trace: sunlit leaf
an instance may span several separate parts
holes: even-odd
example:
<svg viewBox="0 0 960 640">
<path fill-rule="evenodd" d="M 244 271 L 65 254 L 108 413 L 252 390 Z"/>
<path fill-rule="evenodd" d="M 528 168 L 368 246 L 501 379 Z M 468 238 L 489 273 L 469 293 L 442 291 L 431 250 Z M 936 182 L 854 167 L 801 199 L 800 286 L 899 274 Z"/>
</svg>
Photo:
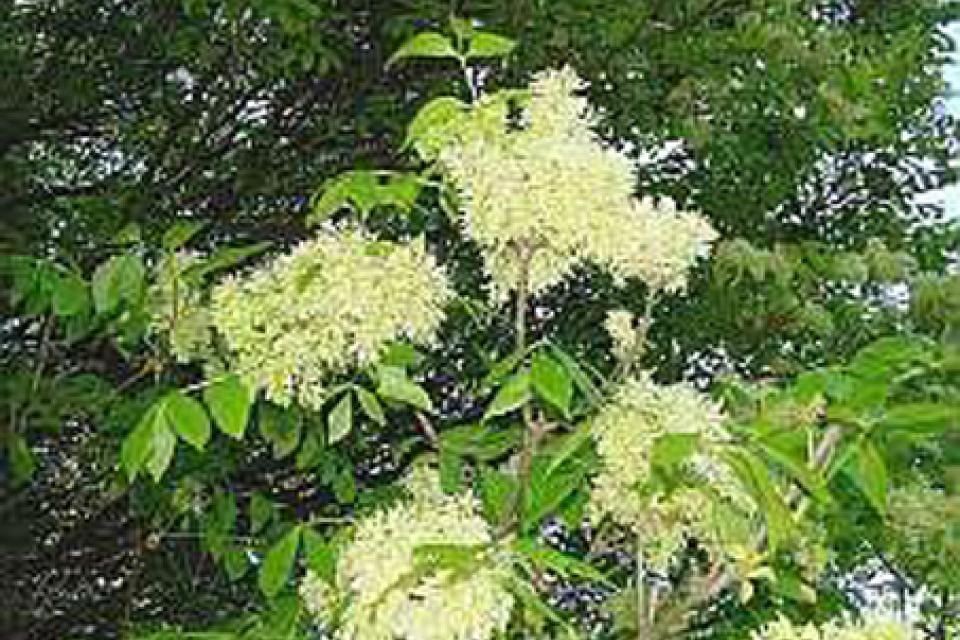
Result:
<svg viewBox="0 0 960 640">
<path fill-rule="evenodd" d="M 340 441 L 348 435 L 352 429 L 353 423 L 353 415 L 352 396 L 349 392 L 343 394 L 340 400 L 330 412 L 327 419 L 328 435 L 328 443 L 334 444 Z"/>
<path fill-rule="evenodd" d="M 250 411 L 254 398 L 252 393 L 236 374 L 228 374 L 203 389 L 203 398 L 210 410 L 216 424 L 226 434 L 237 439 L 242 439 L 249 417 Z"/>
<path fill-rule="evenodd" d="M 484 417 L 484 421 L 517 410 L 531 399 L 530 384 L 530 376 L 526 373 L 519 373 L 509 377 L 498 390 L 486 411 Z"/>
<path fill-rule="evenodd" d="M 565 367 L 542 351 L 538 351 L 533 358 L 530 371 L 530 380 L 534 389 L 539 397 L 555 407 L 565 416 L 569 415 L 571 401 L 573 397 L 573 383 Z"/>
<path fill-rule="evenodd" d="M 450 40 L 438 32 L 421 32 L 412 37 L 393 53 L 386 63 L 387 69 L 397 62 L 407 58 L 449 58 L 458 59 L 459 55 Z"/>
<path fill-rule="evenodd" d="M 466 57 L 469 59 L 487 57 L 504 57 L 508 55 L 512 52 L 516 45 L 515 41 L 500 35 L 484 32 L 476 32 L 470 38 L 470 43 Z"/>
<path fill-rule="evenodd" d="M 179 391 L 174 391 L 164 398 L 161 410 L 165 419 L 179 436 L 198 450 L 202 450 L 211 436 L 211 429 L 210 422 L 205 411 L 200 403 Z"/>
<path fill-rule="evenodd" d="M 267 551 L 260 569 L 258 580 L 258 585 L 262 593 L 269 598 L 275 597 L 287 583 L 294 565 L 301 537 L 301 526 L 295 526 Z"/>
<path fill-rule="evenodd" d="M 378 393 L 381 397 L 398 402 L 404 403 L 426 411 L 433 411 L 432 403 L 426 391 L 417 384 L 408 378 L 406 372 L 399 367 L 385 366 L 378 369 Z"/>
</svg>

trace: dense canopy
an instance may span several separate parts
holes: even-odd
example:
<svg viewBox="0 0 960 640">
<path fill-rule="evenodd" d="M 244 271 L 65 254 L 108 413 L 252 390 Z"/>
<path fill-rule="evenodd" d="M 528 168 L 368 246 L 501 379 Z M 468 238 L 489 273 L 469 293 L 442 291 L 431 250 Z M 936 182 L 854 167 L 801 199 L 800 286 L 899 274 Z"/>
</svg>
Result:
<svg viewBox="0 0 960 640">
<path fill-rule="evenodd" d="M 944 66 L 954 46 L 946 30 L 960 6 L 941 0 L 628 0 L 395 1 L 315 0 L 0 0 L 0 586 L 9 599 L 0 612 L 0 638 L 475 640 L 525 638 L 944 639 L 960 635 L 960 222 L 936 195 L 956 179 L 957 123 L 944 108 Z"/>
</svg>

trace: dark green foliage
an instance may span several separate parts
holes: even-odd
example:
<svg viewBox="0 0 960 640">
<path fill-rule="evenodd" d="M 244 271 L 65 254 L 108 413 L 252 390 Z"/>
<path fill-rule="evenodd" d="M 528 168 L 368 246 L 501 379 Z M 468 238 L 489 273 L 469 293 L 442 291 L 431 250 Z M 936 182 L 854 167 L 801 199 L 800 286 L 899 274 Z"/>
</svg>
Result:
<svg viewBox="0 0 960 640">
<path fill-rule="evenodd" d="M 651 0 L 416 2 L 209 0 L 101 3 L 0 0 L 0 245 L 3 250 L 0 346 L 0 471 L 5 479 L 0 516 L 18 529 L 57 532 L 54 555 L 21 531 L 0 536 L 3 584 L 16 598 L 0 618 L 0 636 L 110 638 L 141 623 L 190 628 L 227 621 L 224 638 L 295 637 L 299 607 L 287 584 L 297 560 L 329 572 L 334 547 L 325 524 L 392 500 L 397 472 L 418 454 L 437 446 L 446 489 L 455 492 L 474 480 L 491 521 L 506 522 L 519 489 L 499 468 L 522 437 L 513 419 L 526 402 L 562 424 L 531 465 L 532 488 L 522 503 L 522 527 L 532 537 L 544 517 L 555 513 L 572 525 L 581 521 L 591 460 L 586 433 L 565 423 L 601 400 L 600 375 L 612 369 L 602 317 L 613 306 L 642 312 L 647 302 L 643 287 L 618 288 L 588 267 L 538 302 L 530 324 L 537 349 L 512 356 L 512 330 L 466 304 L 452 308 L 441 346 L 425 354 L 400 345 L 379 370 L 359 373 L 321 416 L 255 401 L 229 377 L 189 397 L 180 391 L 204 381 L 198 367 L 176 363 L 147 334 L 144 299 L 161 255 L 183 247 L 206 257 L 182 274 L 194 285 L 308 235 L 311 222 L 357 215 L 387 236 L 424 236 L 451 270 L 458 290 L 480 300 L 485 286 L 477 252 L 442 213 L 449 203 L 409 170 L 406 137 L 459 108 L 447 98 L 407 128 L 417 110 L 439 95 L 467 96 L 456 60 L 389 59 L 408 36 L 427 27 L 452 38 L 454 49 L 489 60 L 491 86 L 517 85 L 535 70 L 569 62 L 591 83 L 590 98 L 604 109 L 602 136 L 641 155 L 661 149 L 659 161 L 643 164 L 637 188 L 706 212 L 725 240 L 695 274 L 688 294 L 657 301 L 647 363 L 666 381 L 690 376 L 708 383 L 724 372 L 787 379 L 817 364 L 829 367 L 800 377 L 744 420 L 752 449 L 740 466 L 759 494 L 773 501 L 759 457 L 813 498 L 840 550 L 839 567 L 852 568 L 886 543 L 877 537 L 887 487 L 910 483 L 919 467 L 937 484 L 957 489 L 957 354 L 919 341 L 883 341 L 858 351 L 881 336 L 909 330 L 956 343 L 960 323 L 958 278 L 946 274 L 949 251 L 958 248 L 958 227 L 916 197 L 954 178 L 947 161 L 956 123 L 932 109 L 943 90 L 941 68 L 950 45 L 938 25 L 956 13 L 955 3 L 785 0 Z M 53 575 L 73 548 L 122 562 L 125 591 L 108 593 L 110 604 L 50 613 L 34 584 Z M 821 395 L 855 442 L 833 475 L 812 473 L 800 464 L 804 444 L 782 434 L 786 414 Z M 719 630 L 756 626 L 785 596 L 761 586 L 754 612 L 724 599 Z M 597 581 L 577 560 L 530 543 L 530 556 L 549 569 Z M 518 43 L 448 30 L 451 9 Z M 684 442 L 662 442 L 656 454 L 664 475 L 687 453 Z M 561 626 L 525 583 L 514 586 L 531 615 Z M 889 302 L 890 285 L 913 286 L 909 312 Z M 256 583 L 272 601 L 257 618 L 236 619 L 257 600 Z M 775 545 L 790 538 L 776 503 L 769 529 Z M 79 578 L 66 582 L 57 598 L 94 592 Z M 76 460 L 81 477 L 66 489 L 58 484 Z M 68 506 L 46 515 L 34 507 L 48 499 Z M 816 616 L 834 611 L 840 596 L 819 605 Z M 316 517 L 318 529 L 292 527 Z M 797 612 L 814 608 L 787 597 Z"/>
</svg>

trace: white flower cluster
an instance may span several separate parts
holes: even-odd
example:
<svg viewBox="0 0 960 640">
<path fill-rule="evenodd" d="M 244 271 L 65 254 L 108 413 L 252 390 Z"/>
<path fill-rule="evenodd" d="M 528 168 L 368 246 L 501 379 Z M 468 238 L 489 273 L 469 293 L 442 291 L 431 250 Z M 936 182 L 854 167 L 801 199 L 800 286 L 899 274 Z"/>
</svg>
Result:
<svg viewBox="0 0 960 640">
<path fill-rule="evenodd" d="M 616 310 L 608 312 L 603 326 L 613 342 L 613 353 L 618 362 L 624 365 L 632 364 L 640 357 L 643 347 L 647 329 L 642 320 L 638 322 L 634 314 L 625 310 Z"/>
<path fill-rule="evenodd" d="M 213 290 L 211 303 L 212 323 L 232 353 L 234 367 L 251 388 L 263 389 L 269 400 L 285 406 L 295 400 L 308 407 L 318 407 L 324 401 L 325 383 L 330 375 L 375 360 L 387 342 L 402 336 L 418 342 L 431 342 L 444 316 L 444 306 L 452 292 L 445 277 L 421 243 L 401 244 L 373 240 L 358 230 L 327 231 L 244 278 L 228 277 Z"/>
<path fill-rule="evenodd" d="M 331 605 L 336 602 L 346 602 L 334 636 L 340 640 L 489 640 L 506 630 L 513 607 L 513 597 L 502 584 L 502 571 L 490 548 L 492 537 L 488 525 L 478 514 L 475 498 L 468 495 L 446 495 L 441 491 L 436 473 L 416 469 L 408 485 L 412 499 L 367 518 L 357 525 L 353 540 L 342 551 L 337 562 L 336 585 L 317 586 L 318 577 L 309 575 L 300 589 L 308 610 L 327 622 Z M 417 550 L 425 545 L 460 545 L 478 550 L 468 570 L 423 567 L 417 560 Z"/>
<path fill-rule="evenodd" d="M 755 511 L 754 502 L 726 465 L 711 454 L 711 447 L 729 440 L 719 407 L 688 384 L 658 385 L 646 373 L 625 382 L 610 402 L 600 410 L 593 424 L 593 435 L 603 468 L 594 478 L 590 510 L 594 521 L 608 516 L 618 523 L 635 531 L 651 565 L 663 569 L 688 538 L 693 537 L 718 557 L 724 557 L 743 546 L 748 532 L 733 536 L 733 528 L 724 522 L 734 513 L 748 521 Z M 683 465 L 694 482 L 667 494 L 661 491 L 644 489 L 651 479 L 651 453 L 658 438 L 672 434 L 690 434 L 699 437 L 698 450 Z"/>
<path fill-rule="evenodd" d="M 767 625 L 762 631 L 751 633 L 751 640 L 917 640 L 922 636 L 908 626 L 895 620 L 878 618 L 866 620 L 858 623 L 846 621 L 832 621 L 820 627 L 811 623 L 803 626 L 797 626 L 782 615 L 779 619 Z"/>
<path fill-rule="evenodd" d="M 571 68 L 541 73 L 534 80 L 520 127 L 508 128 L 506 102 L 496 96 L 481 100 L 440 154 L 440 162 L 461 192 L 463 207 L 462 220 L 468 234 L 481 245 L 499 297 L 519 287 L 525 266 L 528 271 L 526 284 L 533 294 L 561 280 L 577 264 L 587 259 L 609 270 L 619 280 L 639 277 L 655 290 L 676 291 L 685 287 L 687 271 L 698 256 L 704 255 L 717 235 L 704 218 L 693 213 L 677 211 L 670 200 L 636 199 L 634 167 L 628 156 L 601 142 L 593 132 L 596 120 L 586 100 L 578 95 L 585 86 Z"/>
</svg>

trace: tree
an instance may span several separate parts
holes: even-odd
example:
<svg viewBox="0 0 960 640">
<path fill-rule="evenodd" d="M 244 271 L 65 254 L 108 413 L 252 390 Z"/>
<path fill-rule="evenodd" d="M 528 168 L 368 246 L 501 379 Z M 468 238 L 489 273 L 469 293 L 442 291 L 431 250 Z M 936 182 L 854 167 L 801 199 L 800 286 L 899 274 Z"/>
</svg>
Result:
<svg viewBox="0 0 960 640">
<path fill-rule="evenodd" d="M 600 264 L 555 283 L 536 280 L 537 309 L 551 309 L 553 318 L 521 312 L 509 323 L 496 315 L 478 266 L 498 265 L 499 227 L 474 228 L 466 239 L 442 212 L 456 196 L 437 188 L 436 175 L 408 173 L 409 157 L 397 155 L 405 115 L 381 121 L 382 107 L 343 119 L 387 133 L 375 153 L 332 163 L 357 169 L 335 177 L 326 164 L 303 168 L 284 123 L 242 115 L 268 96 L 279 119 L 294 116 L 319 150 L 340 149 L 344 133 L 309 106 L 282 106 L 304 95 L 284 77 L 305 65 L 296 24 L 336 25 L 328 12 L 278 19 L 278 5 L 193 5 L 186 10 L 118 6 L 108 25 L 169 24 L 169 31 L 147 31 L 165 52 L 184 25 L 208 29 L 196 37 L 216 43 L 208 75 L 193 75 L 192 51 L 172 49 L 162 71 L 166 84 L 198 82 L 197 106 L 178 127 L 110 136 L 118 150 L 95 157 L 60 135 L 79 121 L 122 125 L 128 101 L 138 123 L 175 121 L 179 91 L 127 85 L 126 62 L 104 76 L 89 106 L 117 99 L 124 109 L 91 115 L 57 114 L 40 157 L 26 153 L 42 134 L 26 126 L 5 147 L 20 176 L 9 202 L 66 228 L 58 235 L 34 228 L 39 257 L 10 260 L 16 315 L 32 318 L 7 369 L 13 419 L 5 437 L 13 479 L 25 483 L 36 466 L 37 429 L 83 413 L 101 429 L 90 445 L 113 469 L 119 453 L 124 476 L 100 475 L 111 499 L 129 500 L 136 514 L 139 555 L 197 534 L 203 551 L 243 585 L 251 549 L 262 556 L 258 585 L 267 596 L 282 592 L 299 551 L 316 576 L 330 574 L 331 544 L 316 533 L 395 497 L 392 469 L 433 448 L 445 492 L 461 483 L 464 470 L 475 471 L 487 518 L 500 514 L 507 529 L 525 532 L 513 552 L 532 567 L 528 581 L 512 585 L 530 621 L 562 628 L 568 623 L 537 603 L 540 574 L 613 582 L 624 595 L 618 621 L 624 634 L 686 625 L 683 588 L 693 603 L 728 591 L 732 577 L 701 585 L 694 553 L 663 588 L 648 585 L 655 568 L 640 567 L 644 588 L 622 591 L 634 579 L 544 547 L 533 535 L 541 517 L 554 512 L 576 522 L 592 448 L 574 418 L 596 412 L 599 376 L 616 378 L 632 367 L 656 367 L 657 379 L 636 391 L 642 398 L 684 376 L 708 380 L 725 370 L 776 376 L 846 359 L 877 335 L 910 327 L 950 333 L 950 279 L 939 277 L 951 228 L 939 224 L 921 233 L 902 215 L 917 184 L 900 184 L 910 163 L 929 158 L 951 122 L 929 123 L 925 108 L 939 87 L 931 46 L 940 7 L 900 10 L 866 3 L 828 19 L 793 2 L 715 6 L 669 3 L 602 7 L 585 18 L 571 5 L 476 8 L 474 13 L 523 34 L 518 46 L 454 20 L 451 36 L 419 36 L 400 50 L 432 57 L 477 45 L 482 55 L 513 55 L 518 66 L 482 84 L 471 68 L 432 62 L 395 61 L 389 82 L 380 70 L 387 59 L 380 35 L 396 18 L 387 11 L 346 16 L 362 25 L 358 57 L 369 64 L 340 66 L 335 95 L 347 105 L 411 87 L 410 108 L 422 106 L 410 130 L 422 161 L 465 107 L 433 96 L 454 91 L 461 102 L 483 91 L 519 109 L 524 93 L 496 88 L 523 85 L 528 71 L 572 57 L 594 77 L 591 96 L 609 107 L 599 128 L 606 138 L 642 150 L 682 135 L 690 144 L 643 173 L 643 192 L 675 195 L 681 204 L 702 209 L 727 239 L 692 276 L 687 294 L 651 297 L 649 285 L 619 286 L 599 267 L 636 264 L 600 242 L 587 254 Z M 252 401 L 249 382 L 226 375 L 208 343 L 209 285 L 269 248 L 243 239 L 272 237 L 276 253 L 305 232 L 303 217 L 289 220 L 288 205 L 328 177 L 309 209 L 314 217 L 360 217 L 372 231 L 395 242 L 423 233 L 430 248 L 451 270 L 459 297 L 438 349 L 418 353 L 397 345 L 375 366 L 328 389 L 322 384 L 284 411 L 287 383 L 301 389 L 308 381 L 285 378 L 254 385 L 276 402 Z M 879 343 L 849 366 L 800 377 L 784 390 L 727 397 L 728 408 L 742 407 L 733 469 L 766 517 L 763 538 L 784 557 L 743 555 L 739 576 L 770 607 L 784 605 L 763 578 L 774 570 L 777 587 L 802 600 L 816 581 L 804 574 L 796 538 L 784 529 L 785 510 L 796 506 L 829 529 L 831 510 L 819 504 L 827 485 L 866 514 L 864 528 L 846 532 L 853 547 L 885 511 L 885 476 L 907 485 L 917 443 L 876 443 L 866 436 L 892 412 L 910 425 L 932 421 L 923 444 L 948 471 L 948 449 L 936 445 L 956 405 L 949 354 L 927 343 Z M 777 435 L 786 425 L 836 448 L 817 411 L 826 408 L 848 421 L 849 466 L 803 472 L 817 458 Z M 650 443 L 659 454 L 654 493 L 685 489 L 684 466 L 697 444 L 683 436 Z M 417 571 L 474 572 L 488 549 L 413 545 Z M 915 319 L 881 302 L 889 283 L 910 282 L 916 266 L 929 271 Z M 11 7 L 21 26 L 42 16 L 64 43 L 89 40 L 84 30 L 71 37 L 63 8 L 44 13 Z M 296 452 L 290 495 L 249 493 L 289 464 Z M 298 601 L 281 597 L 253 634 L 291 622 Z M 260 29 L 295 61 L 278 67 L 243 38 L 258 42 Z M 262 355 L 226 329 L 222 317 L 218 332 L 230 350 L 263 367 Z M 637 327 L 622 313 L 609 335 L 597 329 L 608 310 L 622 305 L 646 319 Z M 254 197 L 217 204 L 218 189 L 244 194 L 243 171 L 272 182 L 249 185 Z M 48 54 L 34 43 L 9 55 L 29 69 Z M 640 73 L 640 96 L 615 94 L 596 79 L 603 70 L 616 90 Z M 770 136 L 786 136 L 776 178 L 768 176 Z M 888 378 L 901 364 L 923 369 L 899 396 L 902 380 Z M 309 270 L 278 295 L 303 294 L 317 275 Z M 855 56 L 864 76 L 823 63 Z M 877 35 L 879 27 L 899 29 L 898 50 Z M 270 344 L 299 335 L 296 322 L 270 337 Z M 557 33 L 604 44 L 568 48 Z M 239 312 L 261 289 L 242 289 L 233 309 Z M 901 77 L 886 94 L 867 79 Z M 865 225 L 857 222 L 866 206 L 886 211 Z M 847 193 L 860 175 L 872 176 L 857 198 Z M 504 290 L 526 301 L 522 276 Z M 862 561 L 864 550 L 852 548 L 841 568 Z M 515 475 L 496 464 L 517 452 Z M 794 94 L 817 119 L 797 116 Z M 733 94 L 724 72 L 746 78 Z M 255 66 L 237 72 L 238 48 Z M 700 58 L 682 47 L 692 39 L 705 49 Z M 758 468 L 773 469 L 776 483 L 762 483 Z M 728 63 L 700 68 L 710 52 Z M 922 480 L 945 487 L 946 471 Z M 630 609 L 644 591 L 642 616 Z M 933 62 L 929 76 L 916 72 L 923 62 Z M 130 160 L 115 172 L 110 157 Z M 493 276 L 509 277 L 509 260 Z M 647 49 L 620 46 L 643 39 Z M 424 17 L 447 10 L 424 6 Z M 844 539 L 834 530 L 825 547 Z M 360 423 L 372 438 L 351 430 Z"/>
</svg>

